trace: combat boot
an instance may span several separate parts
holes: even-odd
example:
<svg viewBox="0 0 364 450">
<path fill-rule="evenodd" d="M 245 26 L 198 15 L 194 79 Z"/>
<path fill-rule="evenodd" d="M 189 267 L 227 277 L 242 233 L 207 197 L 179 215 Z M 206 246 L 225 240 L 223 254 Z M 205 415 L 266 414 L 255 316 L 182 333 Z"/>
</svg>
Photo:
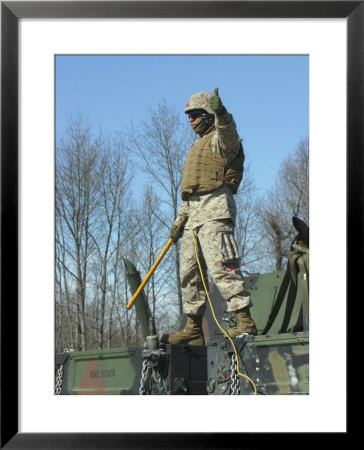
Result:
<svg viewBox="0 0 364 450">
<path fill-rule="evenodd" d="M 251 318 L 249 308 L 244 308 L 236 311 L 237 324 L 235 328 L 231 328 L 226 331 L 231 338 L 235 338 L 240 335 L 245 334 L 253 335 L 257 335 L 257 331 L 255 323 L 253 319 Z"/>
<path fill-rule="evenodd" d="M 161 337 L 160 342 L 167 344 L 178 344 L 201 345 L 205 345 L 204 335 L 202 328 L 202 316 L 187 315 L 187 322 L 183 330 L 174 334 L 169 335 L 165 334 Z"/>
</svg>

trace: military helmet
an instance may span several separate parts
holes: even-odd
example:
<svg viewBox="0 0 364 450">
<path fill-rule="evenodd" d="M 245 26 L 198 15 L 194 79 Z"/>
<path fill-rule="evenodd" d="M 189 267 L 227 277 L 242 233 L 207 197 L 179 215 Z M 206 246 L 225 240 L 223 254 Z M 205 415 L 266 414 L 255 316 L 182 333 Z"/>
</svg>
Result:
<svg viewBox="0 0 364 450">
<path fill-rule="evenodd" d="M 191 96 L 187 103 L 184 111 L 187 115 L 189 111 L 190 111 L 198 109 L 202 109 L 204 110 L 209 114 L 214 115 L 214 111 L 211 109 L 210 104 L 210 98 L 214 95 L 210 92 L 199 92 Z"/>
</svg>

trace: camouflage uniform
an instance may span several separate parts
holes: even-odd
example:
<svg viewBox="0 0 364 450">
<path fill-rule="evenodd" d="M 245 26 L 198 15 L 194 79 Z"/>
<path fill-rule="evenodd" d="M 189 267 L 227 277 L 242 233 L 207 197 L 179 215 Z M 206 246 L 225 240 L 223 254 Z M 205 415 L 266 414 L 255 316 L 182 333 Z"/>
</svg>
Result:
<svg viewBox="0 0 364 450">
<path fill-rule="evenodd" d="M 222 295 L 226 299 L 229 311 L 236 311 L 251 305 L 250 295 L 244 288 L 243 278 L 239 268 L 240 262 L 236 242 L 233 234 L 234 230 L 236 214 L 236 206 L 231 189 L 223 184 L 220 188 L 210 193 L 199 195 L 192 195 L 182 203 L 174 225 L 180 224 L 185 213 L 189 216 L 183 235 L 181 249 L 181 264 L 180 273 L 185 313 L 193 315 L 202 315 L 206 307 L 206 296 L 202 282 L 196 258 L 192 230 L 197 240 L 199 259 L 204 272 L 205 281 L 207 286 L 206 270 L 208 270 Z M 215 135 L 211 142 L 211 150 L 224 158 L 227 163 L 237 156 L 241 142 L 236 130 L 236 126 L 232 115 L 227 112 L 221 116 L 215 116 Z"/>
</svg>

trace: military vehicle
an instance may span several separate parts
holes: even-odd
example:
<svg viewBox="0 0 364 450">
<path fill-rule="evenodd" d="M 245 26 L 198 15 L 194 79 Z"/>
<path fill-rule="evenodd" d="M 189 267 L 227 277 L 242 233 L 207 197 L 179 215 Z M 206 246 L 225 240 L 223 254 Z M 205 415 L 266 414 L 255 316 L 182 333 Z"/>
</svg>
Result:
<svg viewBox="0 0 364 450">
<path fill-rule="evenodd" d="M 255 274 L 245 277 L 246 288 L 250 291 L 253 303 L 251 314 L 257 324 L 258 336 L 243 335 L 233 339 L 228 338 L 224 331 L 234 325 L 235 314 L 226 312 L 226 304 L 215 285 L 209 285 L 209 302 L 203 320 L 203 328 L 206 346 L 160 344 L 144 291 L 139 289 L 142 285 L 140 274 L 131 262 L 123 259 L 131 290 L 135 294 L 140 290 L 135 304 L 136 312 L 141 323 L 145 342 L 143 347 L 114 348 L 107 350 L 67 351 L 55 355 L 55 395 L 280 395 L 285 394 L 302 395 L 309 394 L 309 285 L 309 232 L 307 224 L 293 216 L 293 223 L 298 233 L 292 243 L 286 271 L 282 271 L 265 274 Z M 181 330 L 187 321 L 185 315 L 181 322 Z"/>
</svg>

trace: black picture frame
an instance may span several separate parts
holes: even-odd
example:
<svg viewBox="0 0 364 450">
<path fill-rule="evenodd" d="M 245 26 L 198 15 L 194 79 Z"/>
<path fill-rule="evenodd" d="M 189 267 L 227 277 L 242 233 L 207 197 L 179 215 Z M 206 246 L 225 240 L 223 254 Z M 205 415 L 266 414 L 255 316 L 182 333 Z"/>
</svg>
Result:
<svg viewBox="0 0 364 450">
<path fill-rule="evenodd" d="M 22 18 L 234 18 L 347 18 L 347 180 L 347 300 L 355 295 L 361 296 L 360 282 L 363 271 L 362 253 L 363 215 L 363 150 L 364 94 L 363 90 L 364 66 L 364 1 L 264 1 L 190 1 L 187 8 L 185 1 L 22 1 L 1 1 L 1 367 L 1 448 L 14 449 L 42 449 L 86 448 L 93 449 L 120 448 L 258 448 L 267 435 L 248 433 L 240 440 L 240 433 L 234 433 L 227 438 L 223 433 L 160 433 L 18 433 L 18 326 L 17 321 L 18 311 L 18 135 L 18 21 Z M 228 418 L 223 412 L 222 421 Z M 349 426 L 347 433 L 340 433 L 347 437 L 349 433 Z"/>
</svg>

